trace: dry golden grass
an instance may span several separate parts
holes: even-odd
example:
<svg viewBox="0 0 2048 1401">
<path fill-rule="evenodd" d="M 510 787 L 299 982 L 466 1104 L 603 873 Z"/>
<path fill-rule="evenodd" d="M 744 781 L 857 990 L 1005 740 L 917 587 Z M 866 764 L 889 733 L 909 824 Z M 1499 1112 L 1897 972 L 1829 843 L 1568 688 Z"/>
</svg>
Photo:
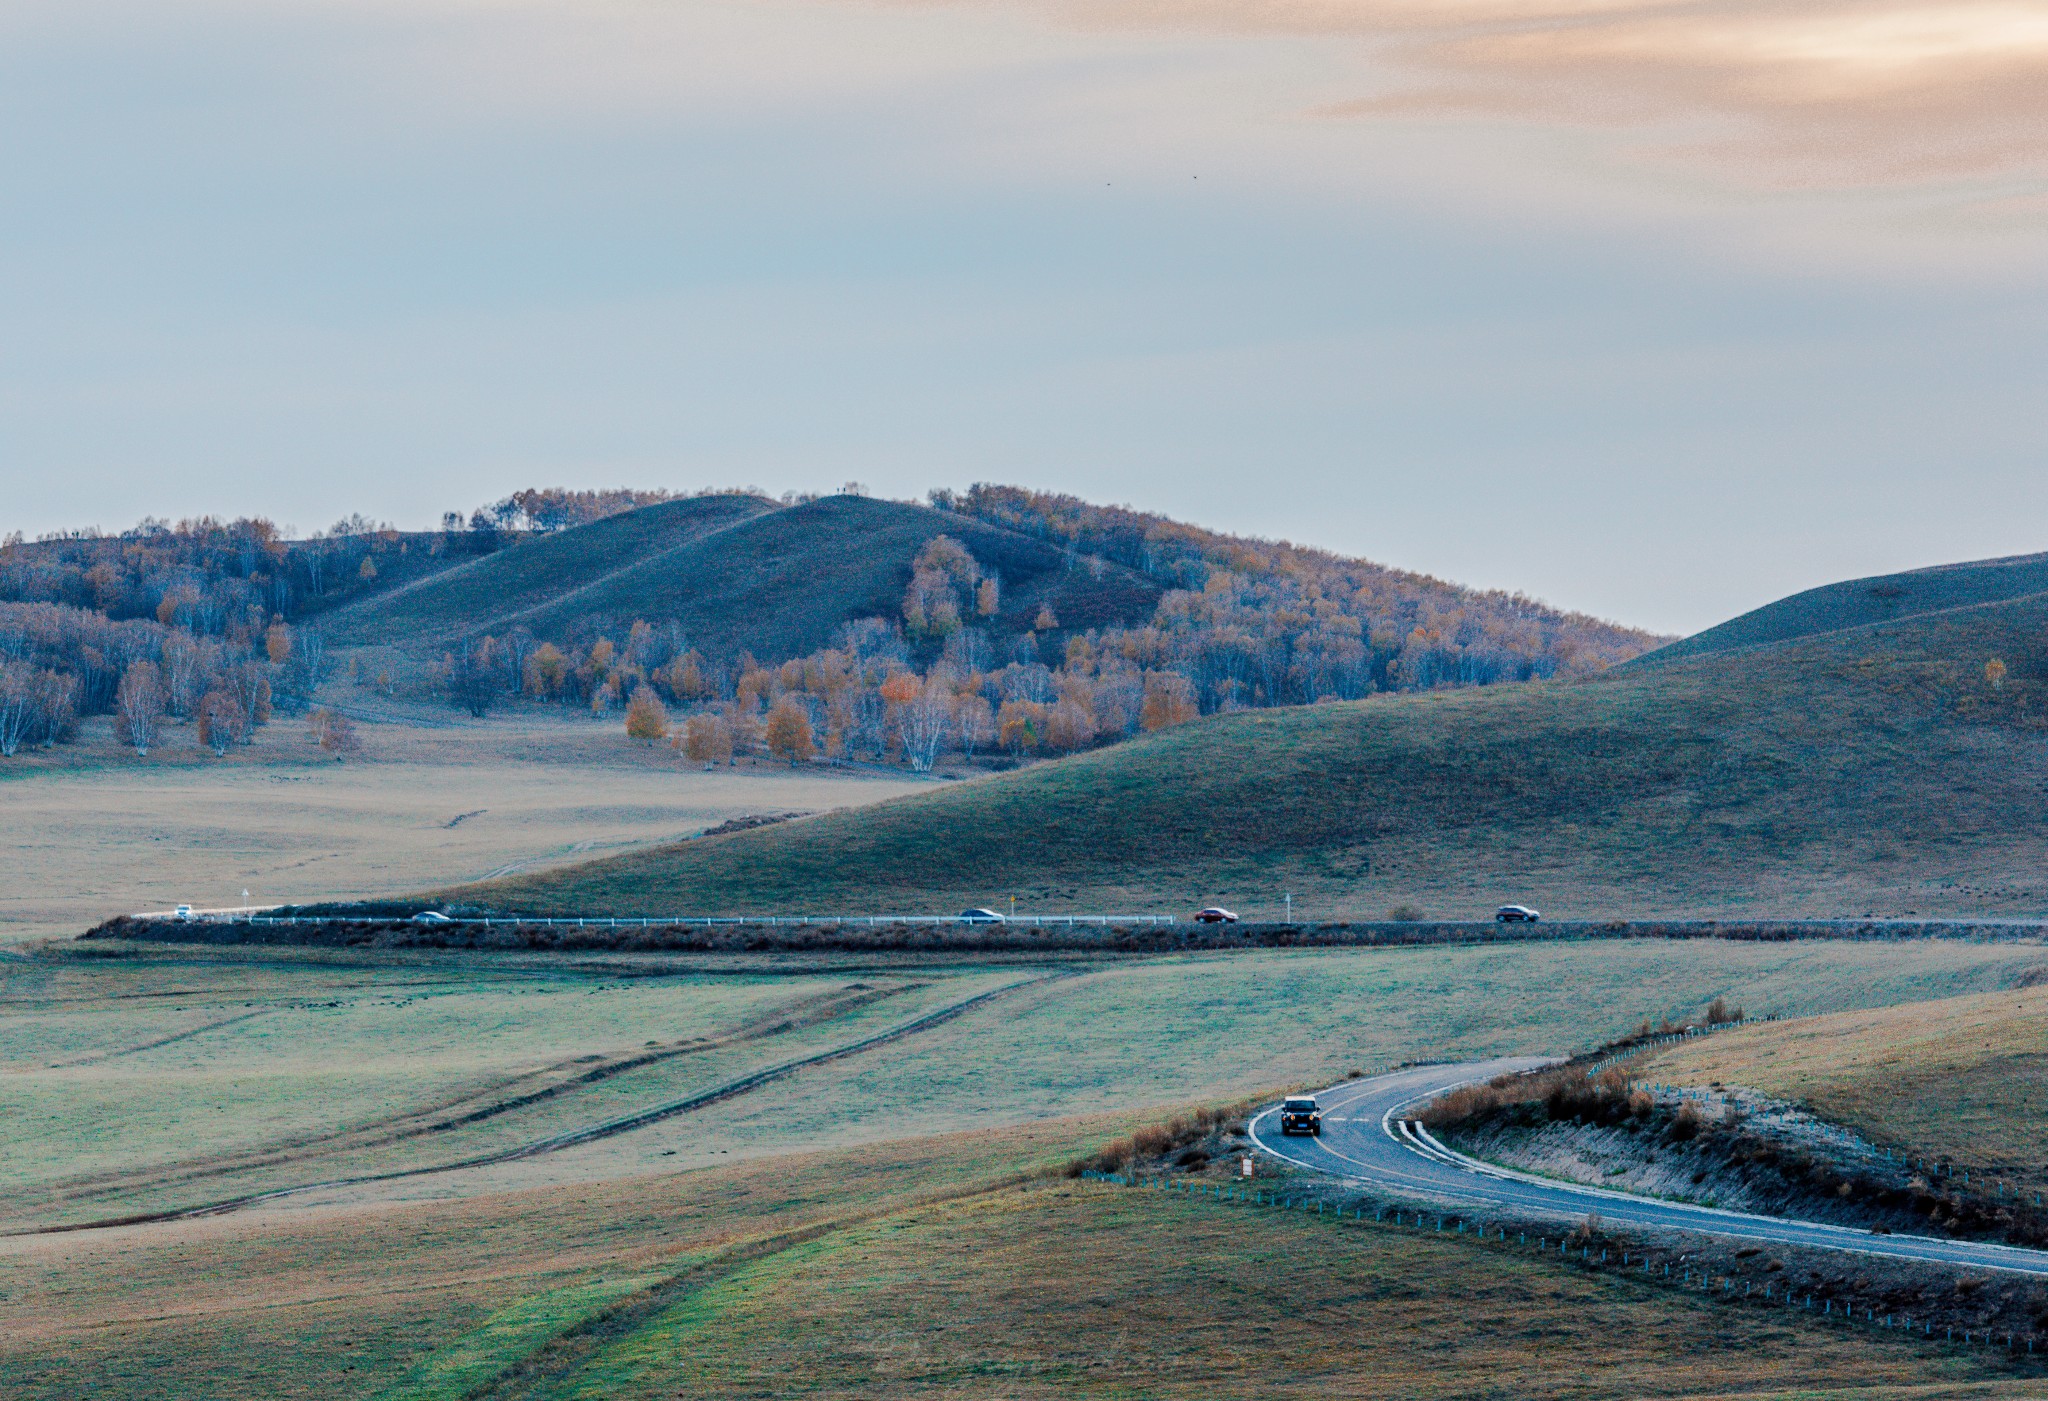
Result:
<svg viewBox="0 0 2048 1401">
<path fill-rule="evenodd" d="M 1052 1171 L 1078 1151 L 1129 1126 L 1129 1120 L 1065 1121 L 831 1154 L 793 1154 L 730 1168 L 405 1206 L 308 1211 L 284 1210 L 83 1234 L 0 1238 L 0 1292 L 9 1326 L 0 1331 L 0 1395 L 18 1401 L 79 1397 L 325 1397 L 363 1395 L 398 1381 L 415 1363 L 522 1301 L 628 1277 L 663 1275 L 695 1256 L 772 1235 L 865 1216 L 1030 1171 Z M 508 1361 L 551 1337 L 545 1326 L 513 1348 Z"/>
<path fill-rule="evenodd" d="M 0 1283 L 10 1325 L 0 1336 L 0 1394 L 23 1401 L 78 1398 L 378 1398 L 719 1396 L 1695 1396 L 1781 1393 L 1871 1396 L 2048 1395 L 2006 1380 L 1979 1394 L 1996 1358 L 1920 1351 L 1907 1343 L 1721 1306 L 1614 1275 L 1592 1275 L 1458 1240 L 1032 1177 L 1133 1125 L 1102 1117 L 777 1159 L 725 1169 L 392 1208 L 275 1212 L 94 1234 L 0 1239 Z"/>
<path fill-rule="evenodd" d="M 515 1393 L 564 1401 L 691 1396 L 734 1398 L 1044 1397 L 1310 1398 L 1723 1396 L 1825 1388 L 1830 1395 L 1983 1379 L 1992 1363 L 1698 1300 L 1615 1275 L 1588 1274 L 1446 1237 L 1083 1184 L 1021 1188 L 924 1206 L 814 1240 L 749 1264 L 690 1293 L 562 1381 Z M 2045 1395 L 2047 1388 L 2002 1383 L 1995 1395 Z"/>
<path fill-rule="evenodd" d="M 1823 1117 L 1857 1128 L 1881 1143 L 1907 1149 L 1915 1159 L 1951 1155 L 1959 1162 L 2040 1185 L 2048 1155 L 2048 988 L 2036 986 L 1772 1023 L 1758 1023 L 1665 1051 L 1644 1061 L 1640 1076 L 1675 1083 L 1740 1085 L 1809 1105 Z"/>
<path fill-rule="evenodd" d="M 690 834 L 740 814 L 819 810 L 871 801 L 928 786 L 921 781 L 867 773 L 754 764 L 708 773 L 684 764 L 666 749 L 629 743 L 619 721 L 518 713 L 475 722 L 449 711 L 390 708 L 397 720 L 430 720 L 436 729 L 405 723 L 362 723 L 366 758 L 340 765 L 322 757 L 298 722 L 281 719 L 259 733 L 258 743 L 219 761 L 181 727 L 146 761 L 114 744 L 105 721 L 90 723 L 79 747 L 0 766 L 0 857 L 11 874 L 0 886 L 0 941 L 72 935 L 113 914 L 175 905 L 233 906 L 246 887 L 257 904 L 372 895 L 548 866 Z"/>
</svg>

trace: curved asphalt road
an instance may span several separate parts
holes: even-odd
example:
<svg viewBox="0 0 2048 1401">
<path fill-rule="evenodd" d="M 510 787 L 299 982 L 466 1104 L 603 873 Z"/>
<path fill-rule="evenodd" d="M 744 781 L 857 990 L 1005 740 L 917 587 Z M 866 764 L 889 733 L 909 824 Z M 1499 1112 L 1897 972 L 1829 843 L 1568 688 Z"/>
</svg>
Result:
<svg viewBox="0 0 2048 1401">
<path fill-rule="evenodd" d="M 1415 1068 L 1340 1084 L 1318 1093 L 1325 1124 L 1320 1138 L 1280 1135 L 1277 1106 L 1254 1117 L 1247 1128 L 1258 1148 L 1278 1159 L 1393 1196 L 1426 1199 L 1449 1210 L 1579 1218 L 1596 1210 L 1603 1222 L 1636 1229 L 1689 1231 L 1763 1243 L 1824 1249 L 2048 1277 L 2048 1251 L 1905 1235 L 1875 1235 L 1856 1229 L 1656 1200 L 1593 1187 L 1558 1182 L 1481 1163 L 1446 1148 L 1403 1118 L 1432 1098 L 1459 1085 L 1552 1063 L 1548 1058 L 1503 1058 L 1489 1061 Z"/>
</svg>

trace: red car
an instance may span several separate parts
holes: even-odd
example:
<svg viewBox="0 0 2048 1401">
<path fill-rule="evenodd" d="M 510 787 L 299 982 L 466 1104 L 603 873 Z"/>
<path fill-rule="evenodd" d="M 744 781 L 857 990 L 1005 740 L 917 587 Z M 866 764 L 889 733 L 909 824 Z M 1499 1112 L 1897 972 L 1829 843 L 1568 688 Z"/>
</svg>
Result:
<svg viewBox="0 0 2048 1401">
<path fill-rule="evenodd" d="M 1210 907 L 1198 911 L 1193 917 L 1196 922 L 1211 924 L 1234 923 L 1239 922 L 1239 918 L 1236 914 L 1221 907 Z"/>
</svg>

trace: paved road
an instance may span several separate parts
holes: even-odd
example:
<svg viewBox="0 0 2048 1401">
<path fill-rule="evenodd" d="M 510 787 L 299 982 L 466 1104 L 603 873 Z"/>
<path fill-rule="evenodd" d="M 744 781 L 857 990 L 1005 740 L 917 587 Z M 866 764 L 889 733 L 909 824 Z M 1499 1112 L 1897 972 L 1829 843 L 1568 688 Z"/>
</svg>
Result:
<svg viewBox="0 0 2048 1401">
<path fill-rule="evenodd" d="M 1416 1068 L 1341 1084 L 1317 1093 L 1325 1115 L 1321 1138 L 1280 1135 L 1277 1106 L 1256 1116 L 1248 1126 L 1252 1139 L 1267 1154 L 1392 1197 L 1428 1201 L 1459 1212 L 1580 1219 L 1596 1210 L 1603 1221 L 1622 1228 L 1682 1230 L 1765 1243 L 1828 1249 L 1909 1260 L 2048 1276 L 2048 1251 L 1903 1235 L 1874 1235 L 1858 1229 L 1659 1201 L 1596 1188 L 1555 1182 L 1479 1163 L 1442 1147 L 1429 1134 L 1407 1127 L 1403 1115 L 1455 1085 L 1551 1063 L 1542 1058 L 1505 1058 L 1488 1061 Z"/>
</svg>

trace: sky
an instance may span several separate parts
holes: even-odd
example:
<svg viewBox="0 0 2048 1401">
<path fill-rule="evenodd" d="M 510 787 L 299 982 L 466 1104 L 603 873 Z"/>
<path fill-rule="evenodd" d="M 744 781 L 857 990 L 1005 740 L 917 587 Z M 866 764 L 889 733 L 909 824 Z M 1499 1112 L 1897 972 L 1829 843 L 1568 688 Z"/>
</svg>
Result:
<svg viewBox="0 0 2048 1401">
<path fill-rule="evenodd" d="M 2048 0 L 924 0 L 74 0 L 0 4 L 0 532 L 123 527 L 143 517 L 263 514 L 306 533 L 353 513 L 421 527 L 530 485 L 726 486 L 921 497 L 931 487 L 1010 481 L 1373 559 L 1670 632 L 1689 632 L 1800 588 L 1855 575 L 2048 547 Z"/>
</svg>

